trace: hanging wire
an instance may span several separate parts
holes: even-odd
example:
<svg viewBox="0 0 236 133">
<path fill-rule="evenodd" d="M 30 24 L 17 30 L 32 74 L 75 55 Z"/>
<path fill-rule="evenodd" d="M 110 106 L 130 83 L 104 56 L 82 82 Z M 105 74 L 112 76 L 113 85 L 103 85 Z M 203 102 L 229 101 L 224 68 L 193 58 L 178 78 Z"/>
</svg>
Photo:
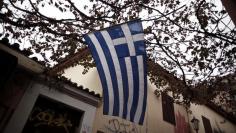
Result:
<svg viewBox="0 0 236 133">
<path fill-rule="evenodd" d="M 159 15 L 153 15 L 153 16 L 150 16 L 146 18 L 141 20 L 141 21 L 151 21 L 151 20 L 157 20 L 163 17 L 165 17 L 183 8 L 183 7 L 185 7 L 186 5 L 184 5 L 164 15 L 162 15 L 163 16 L 157 17 L 157 18 L 153 18 L 154 17 Z M 152 18 L 152 19 L 151 19 Z"/>
</svg>

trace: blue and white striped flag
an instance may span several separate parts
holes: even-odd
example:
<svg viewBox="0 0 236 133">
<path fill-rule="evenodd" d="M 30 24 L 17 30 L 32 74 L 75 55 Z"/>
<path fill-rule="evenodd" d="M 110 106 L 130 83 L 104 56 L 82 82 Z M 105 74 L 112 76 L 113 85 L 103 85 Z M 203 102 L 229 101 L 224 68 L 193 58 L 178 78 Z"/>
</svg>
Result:
<svg viewBox="0 0 236 133">
<path fill-rule="evenodd" d="M 146 51 L 145 47 L 143 30 L 142 25 L 140 20 L 135 20 L 127 23 L 110 27 L 100 31 L 96 31 L 88 34 L 84 36 L 87 44 L 88 44 L 94 59 L 95 60 L 103 89 L 104 103 L 103 113 L 106 115 L 118 116 L 136 123 L 143 124 L 145 113 L 146 108 L 147 90 L 147 83 L 146 60 Z"/>
</svg>

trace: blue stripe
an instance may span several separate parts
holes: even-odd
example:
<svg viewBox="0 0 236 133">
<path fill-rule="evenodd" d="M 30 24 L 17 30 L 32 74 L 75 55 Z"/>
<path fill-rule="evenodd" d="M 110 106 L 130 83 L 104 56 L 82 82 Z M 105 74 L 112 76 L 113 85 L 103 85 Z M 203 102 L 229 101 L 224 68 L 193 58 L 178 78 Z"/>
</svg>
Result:
<svg viewBox="0 0 236 133">
<path fill-rule="evenodd" d="M 143 29 L 141 21 L 140 20 L 138 21 L 132 21 L 128 23 L 128 26 L 132 35 L 139 34 L 139 33 L 143 33 Z"/>
<path fill-rule="evenodd" d="M 142 41 L 138 41 L 134 42 L 135 49 L 136 53 L 136 56 L 140 55 L 144 55 L 146 53 L 146 49 L 145 46 L 146 48 L 144 41 L 145 40 L 140 40 Z"/>
<path fill-rule="evenodd" d="M 94 34 L 99 42 L 102 48 L 106 58 L 110 72 L 113 86 L 113 88 L 107 88 L 109 89 L 113 89 L 114 94 L 114 98 L 113 115 L 115 116 L 119 116 L 119 94 L 117 80 L 118 80 L 117 78 L 115 69 L 111 54 L 109 49 L 107 45 L 110 45 L 108 44 L 107 44 L 102 34 L 100 33 L 102 32 L 95 32 Z"/>
<path fill-rule="evenodd" d="M 127 68 L 126 70 L 125 58 L 119 58 L 120 65 L 122 77 L 123 83 L 123 88 L 124 98 L 123 113 L 123 118 L 127 119 L 126 118 L 127 114 L 127 107 L 129 92 L 128 83 Z"/>
<path fill-rule="evenodd" d="M 125 57 L 130 56 L 130 55 L 127 43 L 124 44 L 116 45 L 115 48 L 117 55 L 120 59 L 120 57 Z"/>
<path fill-rule="evenodd" d="M 146 54 L 144 54 L 143 59 L 143 66 L 144 70 L 143 68 L 144 72 L 143 70 L 144 74 L 144 97 L 143 106 L 142 113 L 140 119 L 139 124 L 143 124 L 146 110 L 147 98 L 147 64 L 146 60 L 147 60 Z"/>
<path fill-rule="evenodd" d="M 99 57 L 96 49 L 93 43 L 88 35 L 85 35 L 84 38 L 89 47 L 91 52 L 96 64 L 99 76 L 100 76 L 101 82 L 103 89 L 103 100 L 104 104 L 103 107 L 104 105 L 103 110 L 103 114 L 108 115 L 109 109 L 109 101 L 108 88 L 106 80 L 104 71 L 102 66 L 101 61 Z"/>
<path fill-rule="evenodd" d="M 111 38 L 114 39 L 118 38 L 125 37 L 125 36 L 122 29 L 120 25 L 116 25 L 118 26 L 114 26 L 107 29 L 108 32 Z"/>
<path fill-rule="evenodd" d="M 123 84 L 124 99 L 123 112 L 122 117 L 126 119 L 127 117 L 128 111 L 130 112 L 130 121 L 134 121 L 135 116 L 138 105 L 139 91 L 139 73 L 138 68 L 137 55 L 143 55 L 143 63 L 144 83 L 144 97 L 143 106 L 140 119 L 138 124 L 143 124 L 146 110 L 147 98 L 147 75 L 146 58 L 147 60 L 146 54 L 145 45 L 144 41 L 138 41 L 134 43 L 136 54 L 135 52 L 136 56 L 130 57 L 131 60 L 131 65 L 133 73 L 133 79 L 134 87 L 129 89 L 127 70 L 125 61 L 125 57 L 129 57 L 129 53 L 127 44 L 120 45 L 114 46 L 118 56 L 122 76 Z M 108 45 L 112 44 L 106 44 L 106 42 L 100 31 L 98 31 L 93 33 L 100 44 L 105 56 L 110 74 L 112 82 L 113 88 L 108 88 L 108 84 L 106 80 L 104 69 L 101 63 L 104 60 L 100 60 L 97 50 L 89 36 L 87 35 L 84 36 L 85 39 L 90 48 L 91 52 L 96 63 L 101 82 L 103 88 L 104 102 L 103 114 L 107 115 L 109 112 L 109 93 L 108 89 L 112 89 L 114 93 L 114 103 L 112 115 L 115 116 L 119 116 L 119 99 L 118 80 L 122 80 L 117 78 L 115 68 L 110 51 L 109 50 Z M 132 35 L 143 33 L 142 22 L 140 21 L 132 21 L 127 23 L 130 31 Z M 106 29 L 113 40 L 114 39 L 125 37 L 120 25 L 111 27 Z M 130 91 L 130 89 L 133 89 L 133 97 L 132 95 L 133 102 L 131 106 L 131 110 L 128 110 L 127 105 Z"/>
<path fill-rule="evenodd" d="M 139 74 L 138 67 L 137 58 L 138 57 L 134 56 L 129 57 L 131 58 L 131 62 L 133 74 L 133 80 L 134 88 L 130 88 L 128 89 L 133 89 L 133 101 L 131 109 L 130 118 L 132 122 L 134 119 L 135 114 L 137 109 L 139 94 Z"/>
</svg>

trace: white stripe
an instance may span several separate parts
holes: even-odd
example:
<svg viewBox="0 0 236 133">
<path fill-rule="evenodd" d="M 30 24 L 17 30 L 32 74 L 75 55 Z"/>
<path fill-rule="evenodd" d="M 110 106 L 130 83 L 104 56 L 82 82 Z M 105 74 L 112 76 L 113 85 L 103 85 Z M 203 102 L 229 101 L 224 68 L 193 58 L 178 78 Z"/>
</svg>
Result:
<svg viewBox="0 0 236 133">
<path fill-rule="evenodd" d="M 88 35 L 92 41 L 94 45 L 95 46 L 99 57 L 101 61 L 102 66 L 104 70 L 106 80 L 108 89 L 109 97 L 109 110 L 108 114 L 111 115 L 113 114 L 114 99 L 113 88 L 111 77 L 110 75 L 111 75 L 109 70 L 107 62 L 103 51 L 100 45 L 100 44 L 94 34 L 93 35 L 92 33 Z"/>
<path fill-rule="evenodd" d="M 134 43 L 135 41 L 139 41 L 144 40 L 144 34 L 142 33 L 138 34 L 136 34 L 132 36 L 133 38 Z"/>
<path fill-rule="evenodd" d="M 137 57 L 138 66 L 139 74 L 139 93 L 138 106 L 135 114 L 134 121 L 134 122 L 139 123 L 142 113 L 143 106 L 144 94 L 144 72 L 143 63 L 143 59 L 142 55 L 138 56 Z"/>
<path fill-rule="evenodd" d="M 106 42 L 112 57 L 113 62 L 115 69 L 116 73 L 116 77 L 118 85 L 119 97 L 119 116 L 122 117 L 123 115 L 124 100 L 123 85 L 122 77 L 121 72 L 120 65 L 117 54 L 116 55 L 116 51 L 115 49 L 111 38 L 108 32 L 106 31 L 101 31 L 101 33 L 103 36 Z"/>
<path fill-rule="evenodd" d="M 122 38 L 113 39 L 113 43 L 114 45 L 118 45 L 122 44 L 127 43 L 126 38 L 122 37 Z M 144 39 L 144 35 L 145 34 L 142 33 L 138 34 L 132 35 L 132 38 L 134 42 L 137 41 L 145 40 Z"/>
<path fill-rule="evenodd" d="M 131 108 L 133 101 L 133 87 L 134 89 L 133 80 L 133 74 L 131 62 L 131 58 L 130 57 L 126 57 L 125 59 L 126 69 L 127 69 L 128 81 L 129 93 L 127 105 L 127 120 L 130 120 L 130 116 Z"/>
<path fill-rule="evenodd" d="M 130 56 L 135 56 L 136 55 L 135 48 L 133 41 L 133 39 L 131 33 L 127 24 L 123 24 L 122 26 L 121 24 L 121 27 L 125 36 L 128 46 L 129 50 Z"/>
<path fill-rule="evenodd" d="M 118 38 L 113 40 L 114 45 L 118 45 L 126 43 L 126 40 L 123 36 L 122 38 Z"/>
</svg>

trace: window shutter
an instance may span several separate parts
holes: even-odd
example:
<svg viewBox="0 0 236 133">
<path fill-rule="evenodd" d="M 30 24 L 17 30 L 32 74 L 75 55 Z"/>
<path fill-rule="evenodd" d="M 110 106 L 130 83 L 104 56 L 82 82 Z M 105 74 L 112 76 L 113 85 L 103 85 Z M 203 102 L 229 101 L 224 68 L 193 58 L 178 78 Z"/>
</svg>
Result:
<svg viewBox="0 0 236 133">
<path fill-rule="evenodd" d="M 210 120 L 203 116 L 202 115 L 203 126 L 204 124 L 205 133 L 213 133 L 212 130 L 211 123 L 210 125 Z"/>
<path fill-rule="evenodd" d="M 176 124 L 175 121 L 175 117 L 174 108 L 173 99 L 169 96 L 166 94 L 162 93 L 162 106 L 163 116 L 163 120 L 170 123 L 174 125 Z"/>
</svg>

